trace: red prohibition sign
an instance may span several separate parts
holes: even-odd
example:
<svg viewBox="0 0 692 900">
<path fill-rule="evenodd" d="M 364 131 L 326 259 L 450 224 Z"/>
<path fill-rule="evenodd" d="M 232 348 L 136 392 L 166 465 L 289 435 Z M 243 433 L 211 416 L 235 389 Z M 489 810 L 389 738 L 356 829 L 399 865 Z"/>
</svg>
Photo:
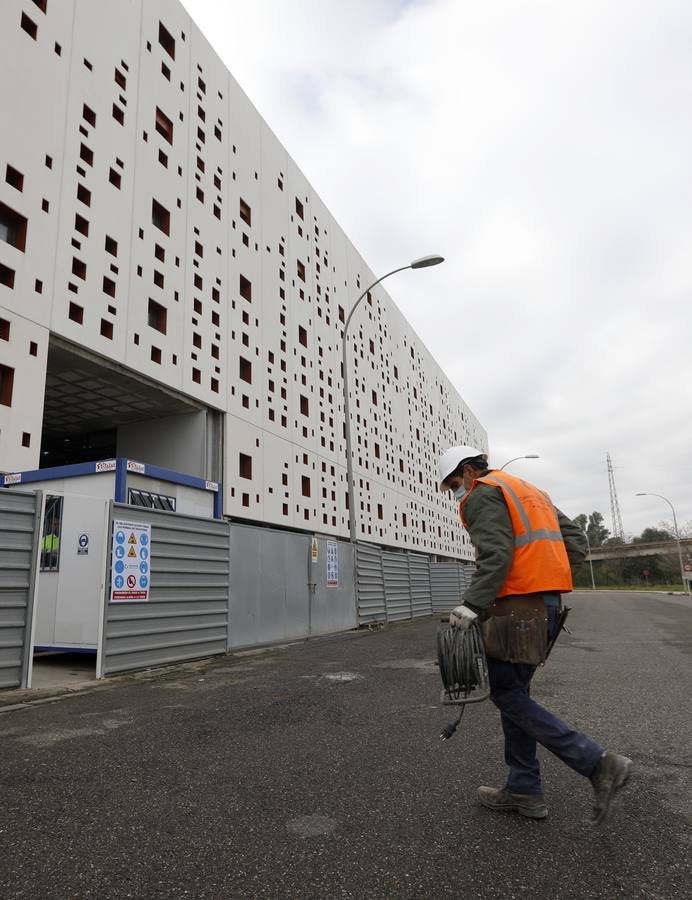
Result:
<svg viewBox="0 0 692 900">
<path fill-rule="evenodd" d="M 128 575 L 127 578 L 127 584 L 129 588 L 134 588 L 136 584 L 136 579 L 134 575 Z"/>
</svg>

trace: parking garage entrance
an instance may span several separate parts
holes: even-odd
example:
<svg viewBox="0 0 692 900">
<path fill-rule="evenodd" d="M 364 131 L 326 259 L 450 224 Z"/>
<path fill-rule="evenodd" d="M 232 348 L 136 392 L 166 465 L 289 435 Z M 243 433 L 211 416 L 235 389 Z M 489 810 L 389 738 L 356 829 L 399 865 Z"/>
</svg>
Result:
<svg viewBox="0 0 692 900">
<path fill-rule="evenodd" d="M 53 337 L 49 345 L 39 468 L 45 468 L 119 457 L 127 457 L 215 481 L 221 480 L 221 445 L 222 423 L 221 413 L 118 364 Z"/>
</svg>

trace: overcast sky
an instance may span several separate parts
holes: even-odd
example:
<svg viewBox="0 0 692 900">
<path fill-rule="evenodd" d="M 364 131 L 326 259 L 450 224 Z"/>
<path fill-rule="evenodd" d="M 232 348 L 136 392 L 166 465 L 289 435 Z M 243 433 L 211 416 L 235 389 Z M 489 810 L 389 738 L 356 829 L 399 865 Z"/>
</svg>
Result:
<svg viewBox="0 0 692 900">
<path fill-rule="evenodd" d="M 633 534 L 672 517 L 667 504 L 653 497 L 635 498 L 635 491 L 659 492 L 674 503 L 681 525 L 692 518 L 692 5 L 687 0 L 233 0 L 184 0 L 185 7 L 376 274 L 432 251 L 447 257 L 443 267 L 395 275 L 387 284 L 388 291 L 487 430 L 494 464 L 524 453 L 539 453 L 542 459 L 516 462 L 511 470 L 539 484 L 567 514 L 600 510 L 612 528 L 605 453 L 612 455 L 624 531 Z"/>
</svg>

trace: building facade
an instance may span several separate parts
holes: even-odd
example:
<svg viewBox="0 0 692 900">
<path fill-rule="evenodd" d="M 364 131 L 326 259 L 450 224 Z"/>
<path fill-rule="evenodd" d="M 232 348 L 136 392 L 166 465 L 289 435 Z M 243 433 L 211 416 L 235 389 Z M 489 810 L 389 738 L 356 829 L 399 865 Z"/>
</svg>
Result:
<svg viewBox="0 0 692 900">
<path fill-rule="evenodd" d="M 5 472 L 125 455 L 223 483 L 225 514 L 239 519 L 338 536 L 348 535 L 341 343 L 347 311 L 375 276 L 179 3 L 171 0 L 4 0 L 1 6 L 0 106 L 5 124 L 0 145 L 0 469 Z M 363 541 L 470 559 L 471 550 L 451 500 L 435 491 L 438 452 L 455 443 L 487 447 L 486 433 L 387 294 L 379 285 L 357 311 L 349 331 L 349 369 L 358 536 Z"/>
</svg>

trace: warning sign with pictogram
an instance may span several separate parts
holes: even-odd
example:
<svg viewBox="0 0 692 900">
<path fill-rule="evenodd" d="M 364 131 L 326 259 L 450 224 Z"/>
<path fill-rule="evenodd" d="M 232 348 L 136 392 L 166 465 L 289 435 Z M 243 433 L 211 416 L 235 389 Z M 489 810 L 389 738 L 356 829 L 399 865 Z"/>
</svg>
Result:
<svg viewBox="0 0 692 900">
<path fill-rule="evenodd" d="M 113 525 L 111 572 L 110 602 L 145 602 L 149 600 L 150 578 L 150 561 L 151 528 L 149 524 L 118 520 L 114 520 Z"/>
</svg>

